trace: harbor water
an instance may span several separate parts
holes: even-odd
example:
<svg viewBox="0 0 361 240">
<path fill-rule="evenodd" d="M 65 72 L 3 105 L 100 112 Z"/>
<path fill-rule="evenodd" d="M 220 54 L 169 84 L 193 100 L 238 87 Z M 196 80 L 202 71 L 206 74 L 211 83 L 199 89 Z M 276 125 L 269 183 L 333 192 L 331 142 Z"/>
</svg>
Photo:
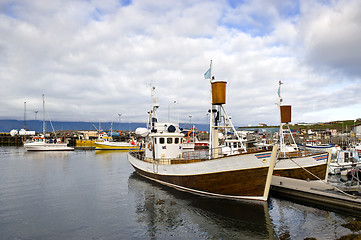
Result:
<svg viewBox="0 0 361 240">
<path fill-rule="evenodd" d="M 137 175 L 127 160 L 127 154 L 123 152 L 105 152 L 85 151 L 63 152 L 25 152 L 22 147 L 0 147 L 0 239 L 139 239 L 302 239 L 313 237 L 317 239 L 337 239 L 352 232 L 340 225 L 359 219 L 342 213 L 337 213 L 294 203 L 271 196 L 267 203 L 258 203 L 217 199 L 198 196 L 183 192 L 154 183 Z"/>
</svg>

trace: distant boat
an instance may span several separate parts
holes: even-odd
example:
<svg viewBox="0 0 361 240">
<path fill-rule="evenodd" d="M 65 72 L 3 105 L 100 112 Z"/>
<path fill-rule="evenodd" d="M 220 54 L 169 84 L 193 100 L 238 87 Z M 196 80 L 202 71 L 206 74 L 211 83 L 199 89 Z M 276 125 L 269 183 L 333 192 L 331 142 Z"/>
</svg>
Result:
<svg viewBox="0 0 361 240">
<path fill-rule="evenodd" d="M 69 147 L 68 147 L 66 143 L 62 143 L 60 138 L 55 139 L 57 140 L 52 141 L 45 138 L 45 105 L 44 94 L 43 97 L 43 134 L 42 134 L 38 136 L 34 136 L 31 141 L 32 142 L 28 142 L 24 143 L 24 148 L 28 151 L 73 151 L 74 149 L 75 148 Z M 65 134 L 64 139 L 65 141 L 66 136 Z"/>
<path fill-rule="evenodd" d="M 231 199 L 241 199 L 267 201 L 272 176 L 274 163 L 276 157 L 277 147 L 276 145 L 272 151 L 263 151 L 245 152 L 233 155 L 229 155 L 222 153 L 222 149 L 218 147 L 218 131 L 225 128 L 234 127 L 229 125 L 230 119 L 224 110 L 223 104 L 225 103 L 225 86 L 226 82 L 215 81 L 210 79 L 212 87 L 212 111 L 210 121 L 210 129 L 211 133 L 209 150 L 203 151 L 190 151 L 184 152 L 182 148 L 182 143 L 183 135 L 177 123 L 158 123 L 156 112 L 159 106 L 153 99 L 153 107 L 149 114 L 149 121 L 147 131 L 142 130 L 142 134 L 145 138 L 146 147 L 144 152 L 130 151 L 128 154 L 128 160 L 138 174 L 149 179 L 174 188 L 196 194 L 215 197 Z M 221 125 L 221 119 L 226 119 L 227 126 Z M 217 100 L 217 94 L 223 94 L 222 98 Z"/>
<path fill-rule="evenodd" d="M 133 140 L 133 139 L 129 142 L 119 142 L 113 141 L 113 138 L 109 136 L 105 133 L 101 133 L 100 142 L 99 140 L 94 142 L 95 146 L 96 146 L 95 150 L 114 150 L 123 151 L 136 150 L 140 150 L 141 148 L 141 144 L 138 143 Z"/>
<path fill-rule="evenodd" d="M 337 152 L 337 154 L 336 158 L 331 161 L 330 166 L 330 174 L 337 174 L 346 175 L 348 171 L 349 171 L 356 168 L 356 167 L 360 167 L 361 165 L 358 153 L 355 151 L 343 150 L 341 150 Z"/>
<path fill-rule="evenodd" d="M 209 144 L 208 140 L 199 140 L 197 136 L 196 135 L 195 126 L 193 125 L 194 126 L 190 129 L 184 130 L 182 131 L 184 135 L 182 146 L 183 151 L 184 150 L 188 150 L 192 151 L 196 149 L 203 149 L 208 148 L 208 144 Z"/>
<path fill-rule="evenodd" d="M 320 140 L 309 140 L 303 145 L 300 144 L 299 146 L 303 146 L 305 149 L 312 150 L 324 150 L 331 149 L 333 155 L 336 155 L 337 151 L 341 150 L 340 146 L 336 145 L 332 144 L 334 143 L 326 144 L 322 144 Z"/>
<path fill-rule="evenodd" d="M 349 150 L 356 151 L 359 155 L 360 157 L 361 153 L 361 143 L 353 143 L 355 144 L 351 144 L 351 146 L 347 149 Z"/>
<path fill-rule="evenodd" d="M 254 143 L 253 145 L 257 148 L 262 149 L 266 149 L 273 146 L 276 143 L 268 141 L 267 141 L 264 139 L 262 139 L 262 141 Z"/>
<path fill-rule="evenodd" d="M 28 151 L 72 151 L 75 149 L 71 147 L 68 147 L 66 143 L 62 143 L 60 139 L 57 140 L 53 142 L 51 142 L 44 137 L 44 135 L 40 135 L 38 136 L 34 136 L 31 141 L 32 142 L 24 143 L 24 148 Z"/>
</svg>

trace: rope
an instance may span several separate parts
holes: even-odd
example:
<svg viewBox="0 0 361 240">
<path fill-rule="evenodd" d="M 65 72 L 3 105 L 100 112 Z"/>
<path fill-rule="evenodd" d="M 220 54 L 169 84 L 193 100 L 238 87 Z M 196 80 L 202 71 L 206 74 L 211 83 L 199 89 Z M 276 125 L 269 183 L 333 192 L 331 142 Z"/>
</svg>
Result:
<svg viewBox="0 0 361 240">
<path fill-rule="evenodd" d="M 289 159 L 298 166 L 302 168 L 304 170 L 310 174 L 314 177 L 327 185 L 331 186 L 335 190 L 340 192 L 345 195 L 354 199 L 357 199 L 357 197 L 353 195 L 347 193 L 335 186 L 333 186 L 324 180 L 319 178 L 319 177 L 314 174 L 302 166 L 300 165 L 292 159 L 290 157 Z"/>
</svg>

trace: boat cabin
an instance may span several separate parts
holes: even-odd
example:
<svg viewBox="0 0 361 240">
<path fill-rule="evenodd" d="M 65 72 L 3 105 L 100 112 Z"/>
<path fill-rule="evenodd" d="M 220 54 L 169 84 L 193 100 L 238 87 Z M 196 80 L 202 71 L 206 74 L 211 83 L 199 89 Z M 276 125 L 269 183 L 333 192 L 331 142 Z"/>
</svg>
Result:
<svg viewBox="0 0 361 240">
<path fill-rule="evenodd" d="M 181 158 L 182 154 L 183 133 L 179 130 L 179 125 L 174 123 L 155 123 L 151 131 L 148 136 L 145 152 L 145 159 L 168 159 Z"/>
</svg>

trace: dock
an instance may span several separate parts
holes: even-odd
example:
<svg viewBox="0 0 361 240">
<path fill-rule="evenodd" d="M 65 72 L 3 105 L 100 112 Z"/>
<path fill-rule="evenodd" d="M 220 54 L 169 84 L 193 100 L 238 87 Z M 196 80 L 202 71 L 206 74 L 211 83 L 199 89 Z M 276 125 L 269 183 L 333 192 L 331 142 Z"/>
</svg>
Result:
<svg viewBox="0 0 361 240">
<path fill-rule="evenodd" d="M 321 181 L 309 181 L 277 176 L 273 176 L 271 184 L 271 195 L 276 196 L 299 203 L 318 207 L 322 209 L 330 210 L 334 211 L 341 212 L 359 216 L 361 209 L 361 197 L 352 195 L 347 193 L 343 193 L 339 191 L 333 186 L 325 183 Z"/>
</svg>

